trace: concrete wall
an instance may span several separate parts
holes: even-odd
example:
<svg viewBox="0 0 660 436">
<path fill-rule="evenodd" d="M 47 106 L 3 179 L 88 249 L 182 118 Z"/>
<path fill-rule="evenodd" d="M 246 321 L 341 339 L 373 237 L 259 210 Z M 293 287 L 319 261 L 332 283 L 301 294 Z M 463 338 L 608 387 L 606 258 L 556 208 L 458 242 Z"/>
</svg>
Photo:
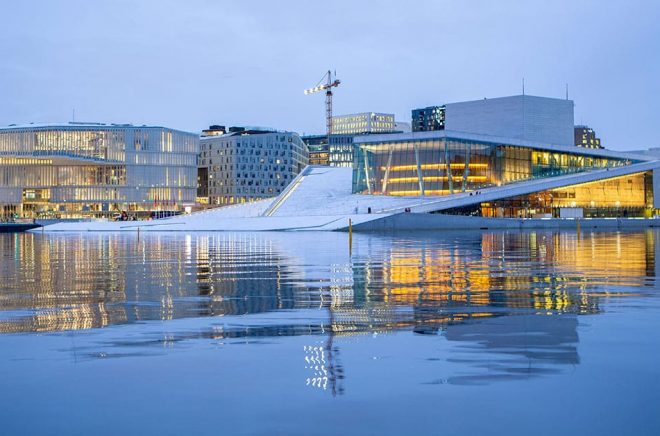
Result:
<svg viewBox="0 0 660 436">
<path fill-rule="evenodd" d="M 528 219 L 506 218 L 489 218 L 451 215 L 415 213 L 404 213 L 352 226 L 355 232 L 383 232 L 417 230 L 454 230 L 507 229 L 577 229 L 578 221 L 581 229 L 608 228 L 639 228 L 660 227 L 660 219 L 613 218 L 575 219 Z"/>
<path fill-rule="evenodd" d="M 536 141 L 556 145 L 574 145 L 574 101 L 534 96 L 521 95 L 515 96 L 446 104 L 446 129 L 458 131 Z"/>
</svg>

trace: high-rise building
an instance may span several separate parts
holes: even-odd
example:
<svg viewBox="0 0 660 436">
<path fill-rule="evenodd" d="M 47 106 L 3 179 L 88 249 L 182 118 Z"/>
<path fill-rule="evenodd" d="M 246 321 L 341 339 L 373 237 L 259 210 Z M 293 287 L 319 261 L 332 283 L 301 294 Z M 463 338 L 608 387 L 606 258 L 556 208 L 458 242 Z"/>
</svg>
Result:
<svg viewBox="0 0 660 436">
<path fill-rule="evenodd" d="M 396 130 L 395 116 L 392 114 L 369 112 L 336 116 L 332 116 L 332 134 L 342 135 L 347 134 L 382 133 L 392 132 Z"/>
<path fill-rule="evenodd" d="M 412 110 L 412 125 L 411 127 L 413 132 L 422 131 L 431 131 L 444 130 L 445 126 L 445 106 L 430 106 L 430 107 L 415 109 Z"/>
<path fill-rule="evenodd" d="M 226 133 L 215 134 L 218 129 L 210 128 L 211 134 L 204 133 L 200 141 L 198 202 L 216 205 L 224 205 L 249 202 L 275 196 L 282 192 L 286 187 L 308 163 L 308 151 L 307 146 L 296 133 L 271 130 L 250 129 L 239 127 L 230 127 Z"/>
<path fill-rule="evenodd" d="M 583 125 L 579 125 L 574 127 L 574 137 L 575 145 L 579 147 L 599 149 L 605 148 L 601 144 L 600 139 L 596 135 L 595 131 L 591 128 L 587 126 Z"/>
<path fill-rule="evenodd" d="M 135 126 L 128 124 L 64 123 L 60 124 L 33 124 L 0 128 L 0 215 L 45 218 L 110 217 L 122 212 L 138 217 L 148 216 L 153 210 L 179 211 L 195 203 L 197 150 L 199 141 L 196 134 L 155 126 Z"/>
</svg>

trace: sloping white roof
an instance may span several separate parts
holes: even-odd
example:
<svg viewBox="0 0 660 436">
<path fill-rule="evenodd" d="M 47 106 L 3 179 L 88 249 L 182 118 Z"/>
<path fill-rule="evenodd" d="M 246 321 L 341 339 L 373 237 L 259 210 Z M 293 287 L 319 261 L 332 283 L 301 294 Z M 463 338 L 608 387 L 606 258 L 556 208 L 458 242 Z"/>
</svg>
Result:
<svg viewBox="0 0 660 436">
<path fill-rule="evenodd" d="M 495 187 L 481 189 L 476 193 L 461 193 L 443 196 L 423 196 L 407 197 L 351 194 L 352 169 L 348 168 L 336 168 L 320 166 L 308 166 L 279 197 L 253 203 L 219 208 L 171 218 L 151 221 L 62 223 L 46 226 L 43 231 L 79 232 L 84 231 L 134 232 L 141 231 L 326 231 L 346 229 L 350 221 L 355 225 L 381 219 L 406 211 L 421 213 L 432 212 L 557 188 L 652 170 L 660 168 L 660 160 L 619 167 L 527 181 Z"/>
<path fill-rule="evenodd" d="M 530 141 L 520 139 L 503 137 L 448 130 L 439 130 L 437 131 L 409 132 L 394 134 L 376 134 L 361 136 L 357 136 L 353 139 L 355 144 L 368 144 L 394 142 L 415 141 L 450 138 L 451 139 L 460 139 L 497 144 L 518 146 L 550 151 L 569 153 L 573 154 L 607 158 L 628 159 L 644 161 L 654 160 L 656 157 L 640 154 L 602 149 L 591 149 L 574 146 L 557 145 Z"/>
</svg>

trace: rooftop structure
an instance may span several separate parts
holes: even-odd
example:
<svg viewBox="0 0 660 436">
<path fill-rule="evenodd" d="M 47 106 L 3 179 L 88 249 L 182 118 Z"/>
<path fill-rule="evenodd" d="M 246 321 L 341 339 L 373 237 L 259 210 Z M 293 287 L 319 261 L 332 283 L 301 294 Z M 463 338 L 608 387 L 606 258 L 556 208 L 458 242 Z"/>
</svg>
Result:
<svg viewBox="0 0 660 436">
<path fill-rule="evenodd" d="M 427 131 L 448 130 L 526 140 L 562 145 L 574 145 L 573 120 L 574 116 L 573 101 L 526 95 L 512 96 L 453 103 L 412 110 L 412 131 Z"/>
</svg>

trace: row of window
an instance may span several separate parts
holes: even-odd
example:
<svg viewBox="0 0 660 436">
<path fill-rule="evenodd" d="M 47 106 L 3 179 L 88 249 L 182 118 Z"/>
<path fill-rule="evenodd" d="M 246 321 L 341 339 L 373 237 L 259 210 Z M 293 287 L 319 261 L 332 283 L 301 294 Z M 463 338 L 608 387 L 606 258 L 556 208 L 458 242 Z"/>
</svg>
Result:
<svg viewBox="0 0 660 436">
<path fill-rule="evenodd" d="M 127 144 L 132 144 L 135 151 L 151 151 L 163 153 L 173 152 L 178 153 L 197 153 L 198 141 L 197 136 L 191 133 L 178 132 L 161 128 L 146 129 L 134 128 L 100 128 L 88 129 L 36 128 L 18 129 L 6 129 L 0 130 L 0 153 L 5 154 L 27 155 L 36 154 L 60 155 L 65 154 L 75 156 L 122 161 L 127 150 Z"/>
<path fill-rule="evenodd" d="M 288 179 L 282 178 L 256 179 L 252 178 L 250 179 L 246 178 L 240 179 L 228 179 L 212 179 L 207 182 L 209 187 L 234 186 L 244 185 L 251 186 L 286 186 L 288 183 Z"/>
<path fill-rule="evenodd" d="M 282 187 L 258 187 L 240 186 L 242 187 L 222 188 L 209 188 L 209 195 L 232 195 L 271 196 L 278 195 L 282 191 Z"/>
</svg>

